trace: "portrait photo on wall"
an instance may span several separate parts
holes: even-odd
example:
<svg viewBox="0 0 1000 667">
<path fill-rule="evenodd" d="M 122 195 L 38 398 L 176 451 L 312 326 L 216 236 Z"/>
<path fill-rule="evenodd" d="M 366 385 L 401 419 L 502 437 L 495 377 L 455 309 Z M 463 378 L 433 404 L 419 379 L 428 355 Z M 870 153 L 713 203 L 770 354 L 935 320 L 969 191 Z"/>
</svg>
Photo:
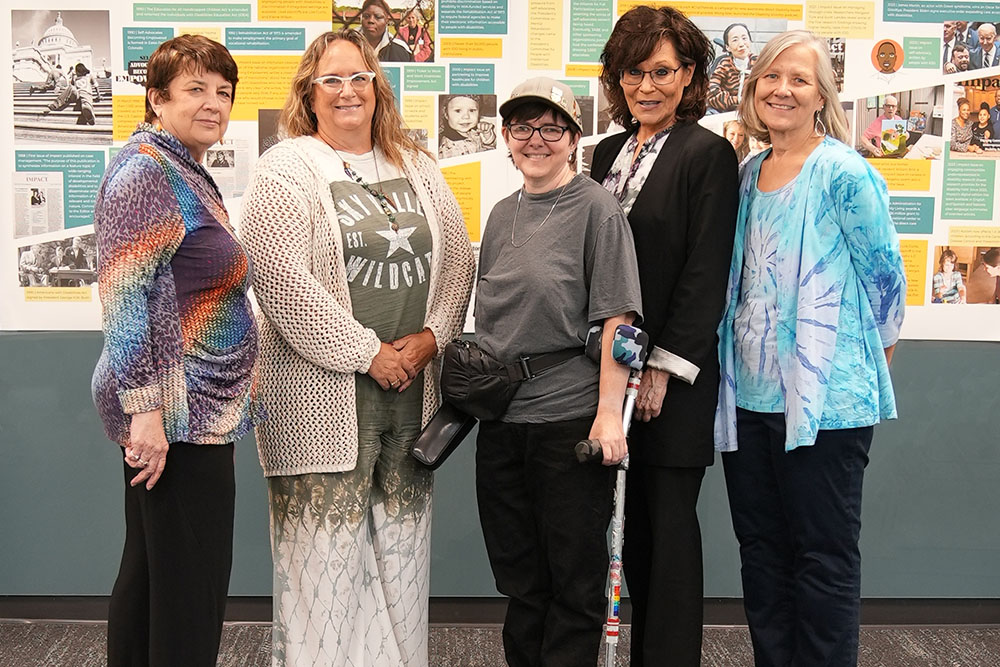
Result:
<svg viewBox="0 0 1000 667">
<path fill-rule="evenodd" d="M 854 123 L 858 133 L 855 148 L 863 157 L 894 159 L 940 159 L 944 150 L 943 119 L 934 111 L 942 108 L 944 101 L 944 85 L 925 88 L 900 91 L 858 100 L 855 104 Z"/>
<path fill-rule="evenodd" d="M 715 55 L 708 69 L 710 79 L 708 91 L 708 114 L 723 113 L 736 110 L 740 100 L 744 83 L 763 46 L 773 37 L 787 30 L 788 21 L 784 19 L 763 18 L 691 17 L 693 21 L 711 41 Z"/>
<path fill-rule="evenodd" d="M 997 23 L 962 20 L 949 20 L 942 23 L 942 71 L 947 74 L 960 73 L 969 71 L 1000 66 L 1000 47 L 997 43 Z"/>
<path fill-rule="evenodd" d="M 936 246 L 934 253 L 935 265 L 931 288 L 931 303 L 950 304 L 997 304 L 1000 299 L 1000 248 L 985 246 Z"/>
<path fill-rule="evenodd" d="M 949 110 L 953 115 L 951 127 L 950 158 L 974 158 L 995 159 L 1000 158 L 1000 75 L 993 77 L 987 77 L 957 83 L 952 89 L 952 99 Z"/>
<path fill-rule="evenodd" d="M 105 10 L 11 10 L 14 143 L 112 144 L 111 77 L 108 64 L 111 57 L 109 12 Z"/>
<path fill-rule="evenodd" d="M 377 54 L 381 62 L 434 62 L 434 44 L 435 6 L 433 0 L 365 0 L 359 5 L 333 5 L 333 25 L 335 29 L 343 27 L 355 29 L 365 36 Z"/>
<path fill-rule="evenodd" d="M 96 283 L 97 255 L 95 234 L 89 234 L 65 239 L 31 244 L 18 248 L 18 275 L 19 285 L 23 287 L 81 287 Z"/>
<path fill-rule="evenodd" d="M 438 156 L 443 159 L 473 154 L 495 149 L 497 145 L 498 132 L 497 125 L 497 95 L 459 94 L 457 95 L 439 95 L 439 133 Z"/>
</svg>

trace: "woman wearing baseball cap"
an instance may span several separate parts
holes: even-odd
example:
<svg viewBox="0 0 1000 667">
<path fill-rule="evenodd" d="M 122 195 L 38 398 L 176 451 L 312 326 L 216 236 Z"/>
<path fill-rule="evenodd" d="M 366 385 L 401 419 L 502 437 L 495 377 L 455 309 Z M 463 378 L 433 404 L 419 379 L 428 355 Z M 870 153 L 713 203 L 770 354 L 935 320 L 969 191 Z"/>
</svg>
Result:
<svg viewBox="0 0 1000 667">
<path fill-rule="evenodd" d="M 511 665 L 596 665 L 606 602 L 605 585 L 608 560 L 606 533 L 612 510 L 613 468 L 626 454 L 621 411 L 628 372 L 611 359 L 612 338 L 617 324 L 630 323 L 642 316 L 635 250 L 628 222 L 614 197 L 594 181 L 576 173 L 576 151 L 582 132 L 580 109 L 569 87 L 549 78 L 533 78 L 519 85 L 500 107 L 504 136 L 512 161 L 523 177 L 523 187 L 498 203 L 491 212 L 482 241 L 475 311 L 477 343 L 503 363 L 576 348 L 580 351 L 521 384 L 506 413 L 497 420 L 481 422 L 477 445 L 477 497 L 487 550 L 499 592 L 510 597 L 503 633 L 506 660 Z M 574 454 L 575 443 L 588 438 L 601 440 L 605 465 L 577 463 Z M 594 324 L 603 326 L 603 353 L 599 366 L 582 354 L 588 330 Z"/>
</svg>

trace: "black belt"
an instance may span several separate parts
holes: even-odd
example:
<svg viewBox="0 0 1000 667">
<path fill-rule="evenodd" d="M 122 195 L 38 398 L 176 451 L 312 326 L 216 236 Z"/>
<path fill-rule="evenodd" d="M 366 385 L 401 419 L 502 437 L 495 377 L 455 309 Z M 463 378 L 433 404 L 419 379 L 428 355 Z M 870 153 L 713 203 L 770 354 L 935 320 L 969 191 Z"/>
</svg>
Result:
<svg viewBox="0 0 1000 667">
<path fill-rule="evenodd" d="M 521 355 L 517 362 L 506 365 L 512 381 L 518 382 L 532 379 L 544 372 L 577 356 L 584 354 L 584 347 L 570 348 L 553 352 L 535 355 Z"/>
</svg>

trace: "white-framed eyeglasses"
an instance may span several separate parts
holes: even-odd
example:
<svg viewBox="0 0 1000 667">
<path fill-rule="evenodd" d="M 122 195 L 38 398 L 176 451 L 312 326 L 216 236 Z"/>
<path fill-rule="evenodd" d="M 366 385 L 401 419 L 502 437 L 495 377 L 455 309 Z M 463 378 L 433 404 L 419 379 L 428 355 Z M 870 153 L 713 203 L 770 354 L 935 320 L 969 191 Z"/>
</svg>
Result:
<svg viewBox="0 0 1000 667">
<path fill-rule="evenodd" d="M 312 80 L 313 84 L 321 85 L 326 90 L 330 92 L 336 93 L 341 91 L 345 84 L 349 82 L 353 90 L 357 92 L 366 89 L 377 75 L 373 72 L 359 72 L 347 77 L 342 77 L 330 74 L 318 77 Z"/>
</svg>

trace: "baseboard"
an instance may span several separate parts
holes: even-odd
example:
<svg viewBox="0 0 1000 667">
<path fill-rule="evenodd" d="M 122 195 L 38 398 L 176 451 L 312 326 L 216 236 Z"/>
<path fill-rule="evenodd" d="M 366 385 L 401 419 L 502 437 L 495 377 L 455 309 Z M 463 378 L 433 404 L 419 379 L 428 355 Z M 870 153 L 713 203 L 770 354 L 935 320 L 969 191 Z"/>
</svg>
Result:
<svg viewBox="0 0 1000 667">
<path fill-rule="evenodd" d="M 869 598 L 862 601 L 862 625 L 1000 625 L 1000 598 Z M 105 596 L 0 596 L 0 619 L 98 621 L 107 619 L 109 597 Z M 497 597 L 438 597 L 430 598 L 429 615 L 431 624 L 449 626 L 502 624 L 506 608 L 506 599 Z M 235 596 L 229 598 L 226 617 L 231 622 L 269 622 L 271 618 L 271 598 L 267 596 Z M 738 598 L 705 598 L 705 625 L 745 625 L 742 600 Z M 631 608 L 627 598 L 622 601 L 622 621 L 630 622 Z"/>
</svg>

